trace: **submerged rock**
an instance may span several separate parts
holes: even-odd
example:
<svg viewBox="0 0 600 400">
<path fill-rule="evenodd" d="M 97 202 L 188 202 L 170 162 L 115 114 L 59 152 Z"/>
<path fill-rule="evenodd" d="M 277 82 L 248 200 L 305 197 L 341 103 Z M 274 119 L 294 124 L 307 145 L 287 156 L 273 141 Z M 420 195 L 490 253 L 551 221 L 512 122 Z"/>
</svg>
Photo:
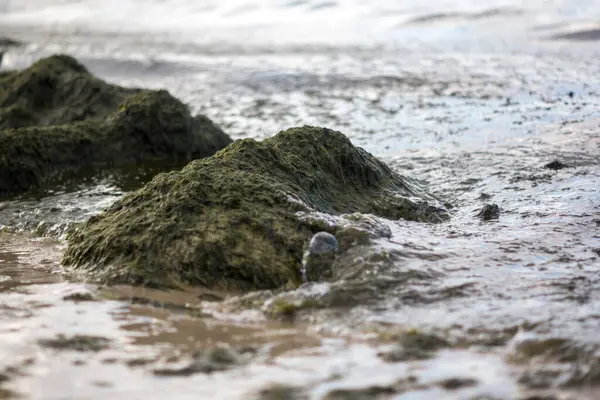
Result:
<svg viewBox="0 0 600 400">
<path fill-rule="evenodd" d="M 119 167 L 147 161 L 186 162 L 192 159 L 211 155 L 231 143 L 231 139 L 205 116 L 191 116 L 189 108 L 165 91 L 154 91 L 123 88 L 106 83 L 92 76 L 84 67 L 71 57 L 60 55 L 42 59 L 27 69 L 0 76 L 0 196 L 18 193 L 38 186 L 65 173 L 79 170 L 85 167 Z"/>
<path fill-rule="evenodd" d="M 361 148 L 354 147 L 342 133 L 314 126 L 289 129 L 261 142 L 250 139 L 239 140 L 210 158 L 193 161 L 181 171 L 158 175 L 143 188 L 121 199 L 101 214 L 92 218 L 71 238 L 62 263 L 103 282 L 157 286 L 161 287 L 188 284 L 243 292 L 258 289 L 272 289 L 301 283 L 301 264 L 303 253 L 314 232 L 326 231 L 335 235 L 337 227 L 300 218 L 299 214 L 314 211 L 336 215 L 357 212 L 393 219 L 435 222 L 448 218 L 447 213 L 436 199 L 427 194 L 410 180 L 393 172 L 383 163 Z"/>
</svg>

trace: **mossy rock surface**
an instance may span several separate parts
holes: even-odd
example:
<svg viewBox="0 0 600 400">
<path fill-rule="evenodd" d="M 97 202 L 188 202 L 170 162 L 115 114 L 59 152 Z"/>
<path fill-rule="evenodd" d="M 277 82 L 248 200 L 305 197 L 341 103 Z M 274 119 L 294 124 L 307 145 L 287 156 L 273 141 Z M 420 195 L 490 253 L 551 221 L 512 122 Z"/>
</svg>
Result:
<svg viewBox="0 0 600 400">
<path fill-rule="evenodd" d="M 92 76 L 85 67 L 69 56 L 59 55 L 43 59 L 24 70 L 12 72 L 0 77 L 0 196 L 16 194 L 39 186 L 49 179 L 58 178 L 62 173 L 76 171 L 85 167 L 119 167 L 148 161 L 185 162 L 195 158 L 209 156 L 231 143 L 231 139 L 205 116 L 192 116 L 186 106 L 167 92 L 123 88 L 109 84 Z"/>
<path fill-rule="evenodd" d="M 158 175 L 143 188 L 126 196 L 99 215 L 92 218 L 71 237 L 62 263 L 104 282 L 157 286 L 197 285 L 240 292 L 259 289 L 271 289 L 301 282 L 300 266 L 304 247 L 313 234 L 323 229 L 324 225 L 300 220 L 297 213 L 311 210 L 333 214 L 360 212 L 388 218 L 432 222 L 447 219 L 447 214 L 440 204 L 411 181 L 390 170 L 386 165 L 361 148 L 355 147 L 342 133 L 319 127 L 301 127 L 287 130 L 261 142 L 250 139 L 239 140 L 209 158 L 193 161 L 180 171 Z M 330 232 L 335 234 L 336 227 L 329 227 Z"/>
<path fill-rule="evenodd" d="M 19 128 L 30 126 L 45 126 L 75 122 L 97 117 L 105 117 L 117 110 L 119 106 L 128 96 L 141 92 L 141 89 L 125 88 L 109 84 L 91 75 L 85 67 L 72 57 L 64 55 L 55 55 L 38 61 L 26 69 L 11 72 L 0 79 L 0 129 Z"/>
</svg>

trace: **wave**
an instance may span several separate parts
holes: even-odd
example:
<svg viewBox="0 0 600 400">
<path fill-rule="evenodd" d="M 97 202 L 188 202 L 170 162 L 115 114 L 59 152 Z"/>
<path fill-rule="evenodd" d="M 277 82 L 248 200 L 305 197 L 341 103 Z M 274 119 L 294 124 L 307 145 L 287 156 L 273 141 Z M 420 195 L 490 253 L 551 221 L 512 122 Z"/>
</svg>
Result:
<svg viewBox="0 0 600 400">
<path fill-rule="evenodd" d="M 27 26 L 45 30 L 120 34 L 139 33 L 180 37 L 198 42 L 236 41 L 249 42 L 265 41 L 287 43 L 353 43 L 385 41 L 412 30 L 419 29 L 418 35 L 432 35 L 426 29 L 436 29 L 433 39 L 441 39 L 450 34 L 464 33 L 466 23 L 480 23 L 484 29 L 479 29 L 476 34 L 485 34 L 490 20 L 502 19 L 496 29 L 510 35 L 515 27 L 527 25 L 528 30 L 536 26 L 575 20 L 600 18 L 600 4 L 595 0 L 490 0 L 483 2 L 476 0 L 442 0 L 434 2 L 422 0 L 375 0 L 368 2 L 360 0 L 102 0 L 6 0 L 0 6 L 0 24 L 8 26 Z M 440 24 L 455 24 L 455 30 L 438 29 Z"/>
</svg>

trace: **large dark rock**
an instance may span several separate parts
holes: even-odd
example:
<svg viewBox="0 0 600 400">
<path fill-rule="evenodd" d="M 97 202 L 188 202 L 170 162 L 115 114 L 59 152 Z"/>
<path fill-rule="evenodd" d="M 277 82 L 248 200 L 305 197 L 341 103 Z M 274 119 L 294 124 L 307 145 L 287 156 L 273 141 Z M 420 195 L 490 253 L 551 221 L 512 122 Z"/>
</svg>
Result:
<svg viewBox="0 0 600 400">
<path fill-rule="evenodd" d="M 166 92 L 124 88 L 108 84 L 92 76 L 84 67 L 71 57 L 60 55 L 40 60 L 27 69 L 10 73 L 0 77 L 0 196 L 22 192 L 35 187 L 66 172 L 76 171 L 84 167 L 118 167 L 149 161 L 186 162 L 192 159 L 211 155 L 231 143 L 231 139 L 205 116 L 192 116 L 186 106 Z"/>
<path fill-rule="evenodd" d="M 337 228 L 317 221 L 301 220 L 299 211 L 313 210 L 331 214 L 359 212 L 370 213 L 387 218 L 434 222 L 446 219 L 447 214 L 437 201 L 408 179 L 399 175 L 361 148 L 354 147 L 342 133 L 323 128 L 303 127 L 286 130 L 261 142 L 250 139 L 238 140 L 212 157 L 192 162 L 180 171 L 158 175 L 144 187 L 120 200 L 101 214 L 92 218 L 70 238 L 63 264 L 104 283 L 122 283 L 163 287 L 185 284 L 235 291 L 273 288 L 301 283 L 301 262 L 305 245 L 314 233 L 325 230 L 335 234 Z"/>
</svg>

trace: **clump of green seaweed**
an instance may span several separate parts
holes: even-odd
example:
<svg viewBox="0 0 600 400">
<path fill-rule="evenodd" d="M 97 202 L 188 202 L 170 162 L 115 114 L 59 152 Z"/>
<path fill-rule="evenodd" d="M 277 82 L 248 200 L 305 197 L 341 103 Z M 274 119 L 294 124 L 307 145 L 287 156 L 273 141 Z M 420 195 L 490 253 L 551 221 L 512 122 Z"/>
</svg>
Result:
<svg viewBox="0 0 600 400">
<path fill-rule="evenodd" d="M 359 212 L 394 219 L 435 222 L 447 219 L 447 213 L 439 203 L 407 178 L 401 176 L 361 148 L 355 147 L 342 133 L 324 128 L 306 126 L 286 130 L 261 142 L 250 139 L 239 140 L 209 158 L 193 161 L 182 170 L 158 175 L 144 187 L 118 201 L 102 213 L 92 218 L 71 237 L 62 263 L 105 283 L 122 283 L 163 287 L 194 285 L 237 292 L 295 286 L 301 283 L 301 261 L 307 242 L 314 233 L 325 230 L 335 235 L 337 228 L 300 218 L 299 214 L 314 211 L 336 215 Z"/>
<path fill-rule="evenodd" d="M 191 116 L 188 107 L 163 90 L 156 91 L 124 88 L 106 83 L 90 74 L 85 67 L 70 56 L 56 55 L 40 60 L 25 70 L 11 72 L 0 76 L 0 196 L 17 194 L 40 186 L 49 180 L 60 178 L 61 174 L 94 167 L 105 168 L 127 166 L 152 161 L 164 161 L 179 163 L 211 155 L 231 143 L 231 139 L 205 116 Z"/>
</svg>

